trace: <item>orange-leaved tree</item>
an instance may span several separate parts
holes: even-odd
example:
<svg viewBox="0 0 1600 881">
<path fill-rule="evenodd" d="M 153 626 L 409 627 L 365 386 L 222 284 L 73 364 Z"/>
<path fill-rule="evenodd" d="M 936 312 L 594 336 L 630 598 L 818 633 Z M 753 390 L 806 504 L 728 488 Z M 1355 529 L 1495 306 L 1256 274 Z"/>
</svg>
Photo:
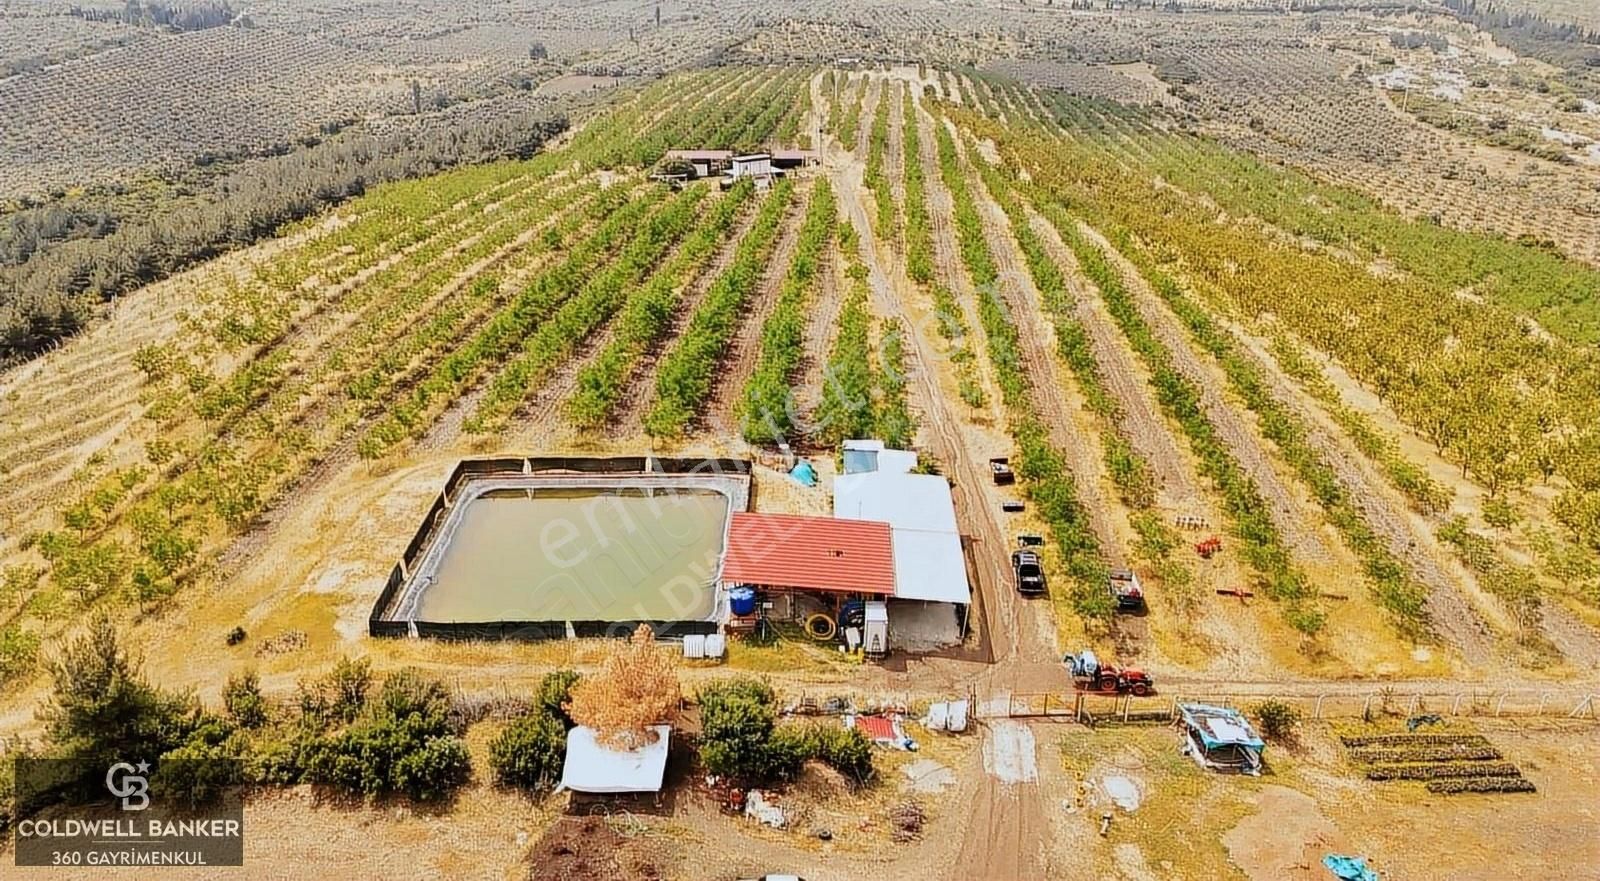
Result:
<svg viewBox="0 0 1600 881">
<path fill-rule="evenodd" d="M 649 627 L 641 623 L 629 640 L 613 647 L 597 672 L 584 677 L 573 689 L 567 711 L 575 723 L 595 729 L 597 741 L 609 747 L 630 750 L 644 746 L 655 739 L 649 726 L 672 722 L 680 706 L 681 694 L 672 654 L 659 648 Z"/>
</svg>

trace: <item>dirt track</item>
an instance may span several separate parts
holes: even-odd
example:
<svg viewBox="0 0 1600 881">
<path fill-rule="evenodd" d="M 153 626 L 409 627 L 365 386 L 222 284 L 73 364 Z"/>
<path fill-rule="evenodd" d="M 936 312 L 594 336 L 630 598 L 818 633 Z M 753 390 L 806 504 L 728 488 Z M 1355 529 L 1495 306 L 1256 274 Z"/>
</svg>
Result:
<svg viewBox="0 0 1600 881">
<path fill-rule="evenodd" d="M 862 236 L 858 246 L 868 269 L 874 309 L 878 314 L 900 320 L 906 327 L 915 397 L 926 404 L 921 416 L 930 451 L 946 464 L 960 521 L 971 529 L 980 582 L 974 585 L 994 663 L 980 671 L 974 687 L 986 695 L 999 683 L 1011 684 L 1018 664 L 1053 662 L 1057 650 L 1043 638 L 1038 605 L 1023 604 L 1009 588 L 1006 534 L 994 515 L 996 501 L 986 472 L 966 445 L 962 429 L 930 372 L 939 362 L 928 325 L 915 321 L 905 305 L 914 300 L 914 288 L 897 260 L 885 257 L 872 237 Z M 1037 874 L 1031 862 L 1046 828 L 1038 785 L 1005 783 L 986 773 L 973 800 L 974 810 L 962 840 L 960 855 L 947 876 L 953 878 L 1025 878 Z M 859 230 L 870 230 L 863 180 L 864 165 L 856 156 L 837 150 L 830 152 L 831 172 L 845 212 Z M 947 247 L 940 260 L 954 257 Z M 932 157 L 924 150 L 924 165 Z M 945 263 L 946 272 L 956 268 Z"/>
</svg>

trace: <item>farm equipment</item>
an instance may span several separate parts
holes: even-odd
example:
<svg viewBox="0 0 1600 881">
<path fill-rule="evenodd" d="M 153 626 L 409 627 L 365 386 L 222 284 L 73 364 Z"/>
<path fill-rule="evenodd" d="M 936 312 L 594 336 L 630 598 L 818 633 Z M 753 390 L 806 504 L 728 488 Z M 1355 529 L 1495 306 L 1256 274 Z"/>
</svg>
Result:
<svg viewBox="0 0 1600 881">
<path fill-rule="evenodd" d="M 1203 559 L 1210 559 L 1221 550 L 1222 542 L 1219 536 L 1213 535 L 1194 545 L 1195 552 Z"/>
<path fill-rule="evenodd" d="M 1015 483 L 1015 474 L 1010 467 L 1008 457 L 998 457 L 989 460 L 993 484 L 998 485 L 1011 485 Z"/>
<path fill-rule="evenodd" d="M 1063 663 L 1067 668 L 1073 680 L 1075 688 L 1082 691 L 1106 694 L 1144 696 L 1155 693 L 1154 680 L 1142 670 L 1111 665 L 1102 665 L 1092 651 L 1085 650 L 1075 655 L 1069 653 L 1063 657 Z"/>
<path fill-rule="evenodd" d="M 1019 500 L 1002 500 L 1001 507 L 1002 511 L 1008 513 L 1019 513 L 1025 511 L 1025 506 L 1023 502 Z"/>
<path fill-rule="evenodd" d="M 1045 541 L 1041 535 L 1033 534 L 1019 534 L 1017 538 L 1019 546 L 1024 548 L 1033 547 L 1041 547 Z"/>
<path fill-rule="evenodd" d="M 1038 595 L 1046 592 L 1046 580 L 1038 553 L 1028 549 L 1020 549 L 1011 554 L 1017 592 L 1026 595 Z"/>
<path fill-rule="evenodd" d="M 1141 584 L 1136 573 L 1130 570 L 1120 569 L 1109 572 L 1107 588 L 1119 610 L 1137 611 L 1144 608 L 1145 602 Z"/>
</svg>

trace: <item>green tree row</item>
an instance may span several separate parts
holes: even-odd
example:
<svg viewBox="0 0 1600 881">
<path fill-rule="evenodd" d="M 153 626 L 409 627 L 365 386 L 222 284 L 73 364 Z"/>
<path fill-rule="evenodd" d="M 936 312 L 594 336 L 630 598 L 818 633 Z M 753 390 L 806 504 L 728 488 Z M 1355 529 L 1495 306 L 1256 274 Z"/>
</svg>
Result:
<svg viewBox="0 0 1600 881">
<path fill-rule="evenodd" d="M 755 370 L 745 386 L 739 411 L 744 438 L 753 443 L 778 443 L 790 437 L 796 428 L 796 416 L 791 384 L 802 358 L 808 306 L 837 224 L 838 208 L 831 186 L 826 179 L 819 179 L 815 185 L 775 307 L 762 326 L 760 356 Z"/>
<path fill-rule="evenodd" d="M 700 410 L 712 390 L 716 368 L 725 354 L 747 299 L 756 288 L 793 195 L 794 185 L 790 180 L 780 181 L 762 206 L 755 223 L 740 244 L 731 263 L 712 284 L 682 334 L 663 359 L 657 375 L 656 398 L 645 420 L 645 427 L 654 438 L 680 435 Z"/>
<path fill-rule="evenodd" d="M 706 188 L 696 186 L 682 191 L 637 229 L 614 261 L 593 275 L 530 334 L 497 375 L 464 427 L 469 433 L 484 434 L 498 431 L 527 397 L 592 334 L 612 318 L 639 284 L 665 267 L 663 261 L 671 250 L 691 229 L 703 205 Z M 713 215 L 699 221 L 708 225 L 716 221 Z"/>
<path fill-rule="evenodd" d="M 615 334 L 597 358 L 578 372 L 576 388 L 564 407 L 568 418 L 581 428 L 596 429 L 611 418 L 627 384 L 645 354 L 670 331 L 675 310 L 681 302 L 686 283 L 703 268 L 718 248 L 724 245 L 736 219 L 752 201 L 754 186 L 749 180 L 739 182 L 712 210 L 711 221 L 688 236 L 671 266 L 630 297 L 619 318 Z"/>
</svg>

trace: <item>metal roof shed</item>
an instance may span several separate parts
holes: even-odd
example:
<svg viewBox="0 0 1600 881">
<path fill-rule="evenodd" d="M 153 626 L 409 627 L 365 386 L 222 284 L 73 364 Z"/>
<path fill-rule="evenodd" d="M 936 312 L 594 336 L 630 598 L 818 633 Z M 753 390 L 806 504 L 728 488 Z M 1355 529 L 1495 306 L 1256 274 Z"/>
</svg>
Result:
<svg viewBox="0 0 1600 881">
<path fill-rule="evenodd" d="M 970 604 L 971 596 L 953 502 L 948 484 L 942 476 L 880 472 L 841 475 L 834 482 L 834 516 L 888 522 L 892 532 L 895 598 L 961 604 Z"/>
<path fill-rule="evenodd" d="M 617 750 L 599 744 L 594 729 L 584 726 L 578 726 L 569 731 L 561 784 L 559 788 L 583 793 L 606 794 L 657 792 L 662 789 L 667 761 L 671 728 L 666 725 L 655 725 L 650 730 L 656 735 L 653 742 L 634 750 Z"/>
</svg>

